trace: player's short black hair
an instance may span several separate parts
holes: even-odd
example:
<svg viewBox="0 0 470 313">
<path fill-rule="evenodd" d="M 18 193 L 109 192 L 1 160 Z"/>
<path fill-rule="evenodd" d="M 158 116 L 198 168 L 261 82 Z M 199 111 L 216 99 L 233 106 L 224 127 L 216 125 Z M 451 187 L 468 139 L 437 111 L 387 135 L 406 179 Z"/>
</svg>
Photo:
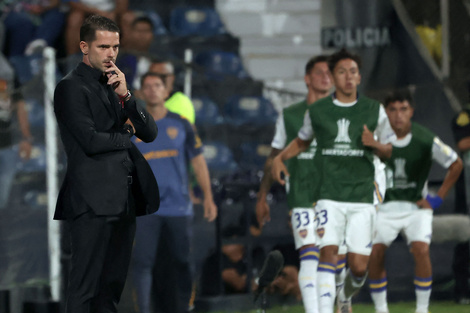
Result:
<svg viewBox="0 0 470 313">
<path fill-rule="evenodd" d="M 307 63 L 305 67 L 305 75 L 309 74 L 316 64 L 322 62 L 328 62 L 328 56 L 324 55 L 317 55 L 319 56 L 312 57 Z"/>
<path fill-rule="evenodd" d="M 411 105 L 409 106 L 413 108 L 415 107 L 412 95 L 409 89 L 398 89 L 389 93 L 385 98 L 384 102 L 384 106 L 385 108 L 390 104 L 397 101 L 402 102 L 407 101 Z"/>
<path fill-rule="evenodd" d="M 339 51 L 331 55 L 328 59 L 328 66 L 332 74 L 335 67 L 341 60 L 348 59 L 355 61 L 359 69 L 361 68 L 361 60 L 359 56 L 350 52 L 343 48 Z"/>
<path fill-rule="evenodd" d="M 80 41 L 93 42 L 96 38 L 96 30 L 115 32 L 120 33 L 120 30 L 116 23 L 110 19 L 99 15 L 92 15 L 87 17 L 83 23 L 80 29 Z"/>
<path fill-rule="evenodd" d="M 136 26 L 139 23 L 146 23 L 150 25 L 152 30 L 154 29 L 154 25 L 152 21 L 149 17 L 144 15 L 145 16 L 140 16 L 134 19 L 131 25 L 132 28 Z"/>
<path fill-rule="evenodd" d="M 153 72 L 148 72 L 143 75 L 142 76 L 140 80 L 141 84 L 141 87 L 143 87 L 144 82 L 147 77 L 156 77 L 160 78 L 162 82 L 165 87 L 167 86 L 166 79 L 167 75 L 165 75 Z"/>
</svg>

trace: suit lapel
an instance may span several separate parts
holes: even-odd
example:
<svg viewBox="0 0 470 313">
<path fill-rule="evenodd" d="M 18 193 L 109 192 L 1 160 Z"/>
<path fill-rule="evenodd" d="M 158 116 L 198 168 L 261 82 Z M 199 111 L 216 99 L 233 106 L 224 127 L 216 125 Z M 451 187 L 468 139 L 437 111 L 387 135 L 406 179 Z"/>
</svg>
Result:
<svg viewBox="0 0 470 313">
<path fill-rule="evenodd" d="M 100 99 L 102 103 L 108 112 L 112 117 L 116 116 L 114 111 L 108 98 L 103 88 L 99 88 L 101 87 L 97 84 L 94 84 L 89 81 L 86 77 L 79 72 L 79 76 L 83 83 L 87 85 Z"/>
</svg>

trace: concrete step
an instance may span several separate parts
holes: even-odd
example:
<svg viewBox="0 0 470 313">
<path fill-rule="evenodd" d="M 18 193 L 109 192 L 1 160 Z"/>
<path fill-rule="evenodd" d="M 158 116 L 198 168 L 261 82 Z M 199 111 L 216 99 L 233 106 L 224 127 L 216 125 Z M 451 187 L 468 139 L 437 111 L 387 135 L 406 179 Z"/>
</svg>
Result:
<svg viewBox="0 0 470 313">
<path fill-rule="evenodd" d="M 283 13 L 294 12 L 319 11 L 321 8 L 321 0 L 218 0 L 216 3 L 216 7 L 218 11 L 223 13 L 228 12 L 251 12 L 255 13 L 264 12 L 285 12 Z"/>
<path fill-rule="evenodd" d="M 227 12 L 221 16 L 228 30 L 236 36 L 243 38 L 249 36 L 257 36 L 262 35 L 268 37 L 272 37 L 278 35 L 309 35 L 313 32 L 317 32 L 320 33 L 321 25 L 321 15 L 320 11 L 313 11 L 313 12 L 289 14 L 285 13 L 266 13 L 262 14 L 258 13 L 237 13 Z"/>
<path fill-rule="evenodd" d="M 245 58 L 243 62 L 245 67 L 252 77 L 259 80 L 272 79 L 287 79 L 303 77 L 304 75 L 304 68 L 306 61 L 303 59 L 299 60 L 299 58 L 293 57 L 277 56 L 273 55 L 273 56 Z"/>
<path fill-rule="evenodd" d="M 305 83 L 305 82 L 302 77 L 302 79 L 296 78 L 292 78 L 294 79 L 269 79 L 264 81 L 265 85 L 266 86 L 284 90 L 288 90 L 294 92 L 303 94 L 307 95 L 307 89 Z M 283 104 L 286 105 L 288 104 Z"/>
<path fill-rule="evenodd" d="M 310 56 L 321 52 L 320 41 L 320 32 L 307 35 L 294 35 L 270 37 L 247 37 L 241 39 L 240 49 L 242 56 L 247 57 L 266 56 L 279 55 L 304 57 L 308 58 Z"/>
</svg>

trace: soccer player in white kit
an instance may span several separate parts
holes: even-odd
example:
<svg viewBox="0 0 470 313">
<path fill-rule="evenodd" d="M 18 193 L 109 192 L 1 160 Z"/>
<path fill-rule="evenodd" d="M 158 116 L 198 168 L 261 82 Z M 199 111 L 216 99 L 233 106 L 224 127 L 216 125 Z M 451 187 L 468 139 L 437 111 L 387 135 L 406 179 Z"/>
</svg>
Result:
<svg viewBox="0 0 470 313">
<path fill-rule="evenodd" d="M 344 286 L 338 291 L 341 312 L 349 312 L 351 298 L 363 284 L 366 278 L 368 261 L 372 246 L 372 238 L 375 220 L 374 193 L 374 154 L 383 159 L 390 157 L 392 148 L 390 142 L 396 138 L 384 109 L 378 102 L 359 95 L 357 89 L 361 79 L 359 71 L 360 57 L 343 50 L 332 55 L 329 60 L 329 66 L 337 91 L 330 97 L 323 98 L 310 107 L 298 136 L 273 160 L 272 176 L 282 184 L 281 173 L 289 174 L 283 162 L 297 155 L 308 147 L 313 139 L 317 139 L 317 151 L 314 162 L 318 162 L 320 173 L 320 180 L 316 210 L 318 220 L 317 231 L 321 250 L 317 276 L 320 313 L 333 313 L 335 294 L 335 277 L 338 248 L 344 239 L 347 245 L 349 270 Z"/>
<path fill-rule="evenodd" d="M 289 179 L 289 183 L 286 187 L 289 209 L 292 209 L 292 225 L 295 242 L 295 246 L 299 251 L 300 267 L 298 277 L 303 302 L 306 313 L 318 313 L 316 274 L 319 254 L 316 244 L 315 214 L 313 206 L 315 201 L 314 190 L 318 179 L 313 161 L 316 146 L 313 142 L 308 150 L 299 155 L 296 159 L 292 159 L 288 166 L 292 176 Z M 269 207 L 266 200 L 266 196 L 273 182 L 271 175 L 271 165 L 273 158 L 279 154 L 291 140 L 295 138 L 303 123 L 305 113 L 309 106 L 319 99 L 328 96 L 332 83 L 326 56 L 317 56 L 310 59 L 306 65 L 304 78 L 308 91 L 307 98 L 299 103 L 293 104 L 283 109 L 276 124 L 276 131 L 271 145 L 272 147 L 271 153 L 265 164 L 264 174 L 257 197 L 256 212 L 259 225 L 263 225 L 270 217 Z"/>
<path fill-rule="evenodd" d="M 369 284 L 371 294 L 377 313 L 389 313 L 386 299 L 387 291 L 387 279 L 384 261 L 386 250 L 401 231 L 405 235 L 415 262 L 415 276 L 414 281 L 417 304 L 415 313 L 428 313 L 428 309 L 432 283 L 432 270 L 429 252 L 429 245 L 431 241 L 432 229 L 433 209 L 437 209 L 441 205 L 444 198 L 457 180 L 462 170 L 462 161 L 454 151 L 429 130 L 411 121 L 414 110 L 412 99 L 409 91 L 396 91 L 385 99 L 385 108 L 392 126 L 398 138 L 393 144 L 392 157 L 386 161 L 387 167 L 387 188 L 384 203 L 378 207 L 376 234 L 369 264 Z M 427 187 L 427 179 L 433 160 L 448 170 L 440 189 L 435 196 L 428 194 Z"/>
</svg>

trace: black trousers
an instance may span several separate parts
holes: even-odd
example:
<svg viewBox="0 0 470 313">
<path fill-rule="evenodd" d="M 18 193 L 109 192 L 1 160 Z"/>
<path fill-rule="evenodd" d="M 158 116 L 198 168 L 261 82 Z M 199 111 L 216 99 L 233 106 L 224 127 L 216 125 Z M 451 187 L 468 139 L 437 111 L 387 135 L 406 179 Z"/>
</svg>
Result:
<svg viewBox="0 0 470 313">
<path fill-rule="evenodd" d="M 71 268 L 66 296 L 66 313 L 115 313 L 124 287 L 131 257 L 132 248 L 135 232 L 135 216 L 133 211 L 119 216 L 97 216 L 89 209 L 87 212 L 67 222 L 70 229 L 71 253 Z"/>
</svg>

